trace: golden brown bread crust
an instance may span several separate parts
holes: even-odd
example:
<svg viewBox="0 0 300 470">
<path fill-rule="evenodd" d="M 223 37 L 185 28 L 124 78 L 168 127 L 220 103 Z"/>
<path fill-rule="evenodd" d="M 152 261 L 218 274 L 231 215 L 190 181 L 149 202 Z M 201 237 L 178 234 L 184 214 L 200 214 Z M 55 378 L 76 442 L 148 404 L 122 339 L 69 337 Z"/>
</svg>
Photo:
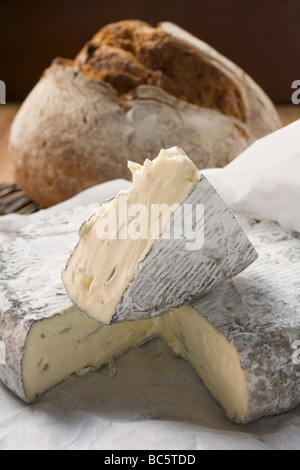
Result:
<svg viewBox="0 0 300 470">
<path fill-rule="evenodd" d="M 210 167 L 226 165 L 256 139 L 280 127 L 280 121 L 273 105 L 263 91 L 238 67 L 209 46 L 171 23 L 164 23 L 155 28 L 143 22 L 131 20 L 108 25 L 97 33 L 92 40 L 85 45 L 74 61 L 58 59 L 47 69 L 18 112 L 11 129 L 10 150 L 16 173 L 16 181 L 29 197 L 45 206 L 56 204 L 91 186 L 116 178 L 129 178 L 126 161 L 131 160 L 141 163 L 147 158 L 155 157 L 160 149 L 177 145 L 184 150 L 200 169 Z"/>
<path fill-rule="evenodd" d="M 108 25 L 100 30 L 84 47 L 75 59 L 75 63 L 91 77 L 104 80 L 114 87 L 121 98 L 130 99 L 129 95 L 122 97 L 132 91 L 139 85 L 146 84 L 155 86 L 180 99 L 199 106 L 217 110 L 226 115 L 231 115 L 245 122 L 245 107 L 239 90 L 235 83 L 219 69 L 208 61 L 206 57 L 190 45 L 169 35 L 159 26 L 154 28 L 144 22 L 136 20 L 129 20 Z"/>
</svg>

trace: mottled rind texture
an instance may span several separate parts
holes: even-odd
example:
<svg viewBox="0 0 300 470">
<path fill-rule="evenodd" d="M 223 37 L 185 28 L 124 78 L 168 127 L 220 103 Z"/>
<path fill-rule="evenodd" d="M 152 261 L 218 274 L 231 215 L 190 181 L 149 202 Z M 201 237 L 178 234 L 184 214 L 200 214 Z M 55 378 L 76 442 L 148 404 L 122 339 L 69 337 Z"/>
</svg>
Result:
<svg viewBox="0 0 300 470">
<path fill-rule="evenodd" d="M 6 364 L 0 366 L 0 378 L 5 385 L 25 401 L 22 379 L 22 361 L 25 350 L 27 335 L 33 323 L 42 319 L 51 317 L 55 314 L 72 305 L 66 293 L 60 277 L 60 273 L 70 252 L 70 248 L 77 240 L 77 228 L 86 217 L 90 207 L 80 207 L 82 208 L 61 212 L 54 210 L 39 213 L 39 220 L 11 237 L 1 248 L 0 253 L 0 340 L 6 344 Z M 93 204 L 90 213 L 95 212 L 97 205 Z"/>
<path fill-rule="evenodd" d="M 259 254 L 259 258 L 241 274 L 214 289 L 192 305 L 237 347 L 248 382 L 249 408 L 244 421 L 250 421 L 262 416 L 280 413 L 300 403 L 300 365 L 292 363 L 292 342 L 300 339 L 300 306 L 299 289 L 300 267 L 300 234 L 281 228 L 276 222 L 260 220 L 245 214 L 239 214 L 238 218 Z M 62 212 L 54 209 L 39 213 L 39 220 L 12 237 L 0 250 L 0 339 L 6 343 L 7 365 L 0 365 L 0 378 L 12 391 L 25 401 L 22 381 L 22 359 L 29 329 L 34 322 L 51 316 L 70 305 L 60 277 L 60 273 L 70 252 L 70 248 L 77 240 L 77 229 L 81 222 L 96 211 L 97 205 Z"/>
<path fill-rule="evenodd" d="M 18 183 L 29 197 L 48 207 L 70 197 L 88 187 L 111 179 L 128 177 L 127 161 L 132 160 L 141 163 L 147 158 L 153 158 L 161 149 L 177 145 L 186 151 L 198 168 L 224 166 L 258 138 L 279 128 L 280 122 L 274 106 L 266 95 L 250 77 L 238 67 L 206 44 L 171 23 L 163 23 L 154 28 L 142 21 L 123 21 L 105 27 L 89 41 L 74 61 L 58 59 L 48 69 L 23 104 L 15 119 L 11 130 L 10 149 Z"/>
<path fill-rule="evenodd" d="M 247 380 L 249 399 L 248 411 L 243 421 L 248 422 L 265 415 L 278 414 L 300 404 L 300 364 L 293 363 L 292 357 L 294 350 L 292 346 L 293 342 L 300 339 L 300 306 L 299 289 L 300 267 L 300 234 L 280 228 L 277 223 L 270 221 L 262 221 L 253 217 L 241 215 L 240 219 L 249 237 L 259 253 L 258 260 L 235 278 L 219 286 L 208 295 L 197 301 L 193 306 L 212 323 L 215 328 L 236 345 Z"/>
<path fill-rule="evenodd" d="M 185 199 L 181 207 L 176 210 L 170 221 L 171 233 L 178 233 L 178 227 L 185 226 L 183 206 L 190 205 L 193 209 L 195 218 L 196 206 L 201 203 L 204 207 L 204 217 L 194 222 L 195 238 L 190 239 L 183 231 L 184 237 L 175 240 L 173 234 L 170 240 L 162 233 L 159 239 L 155 242 L 145 260 L 141 262 L 135 273 L 133 280 L 125 292 L 111 321 L 116 322 L 149 318 L 175 309 L 206 293 L 221 282 L 236 275 L 252 263 L 257 257 L 257 253 L 253 246 L 232 213 L 206 178 L 202 176 L 200 181 L 196 184 L 190 195 Z M 203 240 L 203 246 L 194 242 Z M 195 246 L 190 246 L 193 241 Z"/>
<path fill-rule="evenodd" d="M 4 298 L 4 307 L 1 304 L 0 311 L 0 340 L 4 342 L 6 347 L 6 363 L 0 365 L 0 379 L 8 388 L 23 400 L 26 401 L 22 380 L 22 359 L 25 351 L 26 339 L 33 321 L 18 318 L 15 314 L 19 306 L 14 301 L 10 303 L 7 299 L 10 297 L 9 293 L 5 290 L 5 286 L 1 286 L 0 291 L 0 295 L 1 303 Z"/>
</svg>

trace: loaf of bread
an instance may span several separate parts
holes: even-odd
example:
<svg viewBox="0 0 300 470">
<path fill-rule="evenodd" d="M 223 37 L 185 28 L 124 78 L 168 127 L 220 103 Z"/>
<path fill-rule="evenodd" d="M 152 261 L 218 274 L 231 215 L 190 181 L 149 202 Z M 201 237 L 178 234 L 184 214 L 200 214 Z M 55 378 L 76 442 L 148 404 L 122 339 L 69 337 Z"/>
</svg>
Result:
<svg viewBox="0 0 300 470">
<path fill-rule="evenodd" d="M 114 178 L 128 178 L 127 159 L 142 163 L 145 158 L 156 155 L 161 148 L 179 146 L 192 158 L 198 168 L 224 166 L 257 139 L 279 128 L 280 121 L 272 102 L 261 89 L 245 72 L 205 43 L 171 23 L 161 23 L 155 28 L 141 21 L 133 20 L 110 24 L 99 31 L 84 47 L 74 60 L 56 59 L 46 71 L 21 107 L 12 125 L 10 140 L 10 150 L 15 169 L 16 181 L 29 197 L 45 206 L 56 204 L 91 186 Z"/>
</svg>

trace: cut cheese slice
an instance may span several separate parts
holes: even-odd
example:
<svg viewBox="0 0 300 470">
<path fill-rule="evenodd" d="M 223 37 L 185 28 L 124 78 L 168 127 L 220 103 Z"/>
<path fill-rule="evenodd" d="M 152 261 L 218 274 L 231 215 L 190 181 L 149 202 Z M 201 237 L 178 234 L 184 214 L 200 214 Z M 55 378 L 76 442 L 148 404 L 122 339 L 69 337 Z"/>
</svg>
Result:
<svg viewBox="0 0 300 470">
<path fill-rule="evenodd" d="M 131 162 L 129 166 L 133 174 L 133 182 L 129 189 L 121 192 L 111 201 L 101 206 L 97 214 L 81 227 L 79 241 L 62 274 L 63 280 L 70 298 L 78 308 L 92 318 L 105 324 L 150 318 L 178 307 L 207 292 L 221 281 L 236 275 L 256 259 L 257 253 L 231 212 L 210 184 L 181 149 L 175 147 L 161 152 L 153 161 L 146 160 L 143 166 Z"/>
<path fill-rule="evenodd" d="M 100 367 L 128 349 L 156 336 L 161 337 L 172 349 L 174 353 L 187 359 L 203 380 L 207 388 L 218 401 L 229 418 L 237 422 L 248 422 L 261 416 L 280 413 L 300 403 L 300 365 L 293 359 L 295 342 L 300 338 L 300 306 L 296 287 L 300 277 L 300 240 L 297 234 L 281 228 L 275 222 L 263 221 L 244 215 L 238 218 L 259 253 L 259 259 L 243 273 L 217 287 L 193 304 L 154 318 L 111 325 L 102 325 L 87 316 L 70 304 L 59 275 L 69 250 L 76 237 L 76 228 L 87 212 L 94 213 L 95 205 L 62 212 L 54 208 L 41 214 L 40 220 L 24 229 L 10 239 L 0 251 L 0 341 L 4 341 L 6 352 L 6 364 L 0 364 L 0 378 L 5 385 L 26 402 L 32 402 L 41 394 L 74 373 L 81 374 Z M 111 388 L 115 384 L 112 377 Z"/>
<path fill-rule="evenodd" d="M 35 322 L 31 327 L 27 335 L 25 351 L 22 363 L 23 371 L 22 377 L 25 399 L 30 402 L 34 401 L 36 397 L 63 380 L 72 373 L 83 374 L 87 372 L 92 368 L 97 369 L 103 365 L 109 363 L 112 359 L 135 345 L 143 342 L 147 339 L 156 335 L 157 331 L 152 319 L 145 321 L 127 322 L 111 326 L 102 325 L 89 318 L 77 309 L 70 307 L 61 312 L 57 312 L 50 318 Z"/>
</svg>

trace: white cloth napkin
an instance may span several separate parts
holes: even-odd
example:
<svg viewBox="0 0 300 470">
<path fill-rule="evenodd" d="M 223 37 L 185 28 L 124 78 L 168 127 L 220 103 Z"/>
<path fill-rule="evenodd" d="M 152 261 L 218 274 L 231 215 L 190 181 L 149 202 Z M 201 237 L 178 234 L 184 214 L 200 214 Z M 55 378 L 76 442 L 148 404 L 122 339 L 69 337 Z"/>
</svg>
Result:
<svg viewBox="0 0 300 470">
<path fill-rule="evenodd" d="M 208 169 L 203 172 L 231 208 L 244 210 L 265 218 L 270 218 L 279 222 L 282 226 L 296 230 L 300 232 L 300 120 L 293 123 L 258 140 L 248 148 L 227 166 L 221 169 Z"/>
</svg>

